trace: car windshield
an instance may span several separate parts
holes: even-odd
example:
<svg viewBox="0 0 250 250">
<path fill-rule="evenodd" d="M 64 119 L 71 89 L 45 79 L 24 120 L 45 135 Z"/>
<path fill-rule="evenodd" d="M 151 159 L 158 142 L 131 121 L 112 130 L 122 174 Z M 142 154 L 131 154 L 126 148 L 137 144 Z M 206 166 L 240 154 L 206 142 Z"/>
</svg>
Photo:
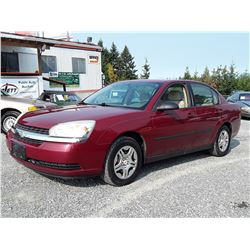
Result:
<svg viewBox="0 0 250 250">
<path fill-rule="evenodd" d="M 250 93 L 243 93 L 239 95 L 239 100 L 242 101 L 250 101 Z"/>
<path fill-rule="evenodd" d="M 130 108 L 141 109 L 145 108 L 146 106 L 152 98 L 159 88 L 161 84 L 160 83 L 142 82 L 135 82 L 120 82 L 114 83 L 106 87 L 86 98 L 84 101 L 85 104 L 96 105 L 110 106 Z"/>
</svg>

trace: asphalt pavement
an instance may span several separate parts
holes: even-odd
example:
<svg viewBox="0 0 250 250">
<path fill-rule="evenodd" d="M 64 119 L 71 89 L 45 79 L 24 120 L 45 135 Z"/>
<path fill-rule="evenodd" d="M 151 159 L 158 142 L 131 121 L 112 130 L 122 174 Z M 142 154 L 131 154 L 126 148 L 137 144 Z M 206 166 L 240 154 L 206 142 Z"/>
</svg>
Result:
<svg viewBox="0 0 250 250">
<path fill-rule="evenodd" d="M 242 120 L 241 128 L 239 134 L 232 140 L 231 151 L 227 156 L 220 158 L 211 156 L 203 152 L 191 154 L 162 161 L 144 166 L 137 180 L 128 186 L 120 187 L 114 187 L 103 183 L 98 177 L 94 177 L 68 181 L 52 178 L 48 178 L 38 174 L 31 170 L 24 167 L 18 163 L 10 156 L 5 143 L 4 135 L 1 135 L 2 142 L 1 147 L 2 152 L 1 161 L 1 217 L 177 217 L 181 218 L 186 217 L 250 217 L 250 120 Z"/>
</svg>

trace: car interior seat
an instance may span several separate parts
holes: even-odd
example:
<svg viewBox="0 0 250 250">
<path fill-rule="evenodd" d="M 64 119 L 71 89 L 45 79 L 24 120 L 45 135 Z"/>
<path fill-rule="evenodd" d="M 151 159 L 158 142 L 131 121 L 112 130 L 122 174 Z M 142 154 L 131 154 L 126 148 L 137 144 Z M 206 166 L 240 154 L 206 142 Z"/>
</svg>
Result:
<svg viewBox="0 0 250 250">
<path fill-rule="evenodd" d="M 179 107 L 179 108 L 183 108 L 186 107 L 186 104 L 185 104 L 183 92 L 181 92 L 177 90 L 172 90 L 168 93 L 167 98 L 166 100 L 169 101 L 176 103 Z"/>
</svg>

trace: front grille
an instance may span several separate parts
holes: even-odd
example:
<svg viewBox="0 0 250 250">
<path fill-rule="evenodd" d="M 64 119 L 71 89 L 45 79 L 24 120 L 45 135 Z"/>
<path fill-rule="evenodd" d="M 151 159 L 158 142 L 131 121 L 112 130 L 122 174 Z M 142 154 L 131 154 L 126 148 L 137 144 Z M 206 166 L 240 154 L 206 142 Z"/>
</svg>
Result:
<svg viewBox="0 0 250 250">
<path fill-rule="evenodd" d="M 32 163 L 36 165 L 42 166 L 48 168 L 64 170 L 78 170 L 80 169 L 80 165 L 78 164 L 65 164 L 57 163 L 47 162 L 39 160 L 37 160 L 29 158 L 28 161 L 28 162 Z"/>
<path fill-rule="evenodd" d="M 28 138 L 25 137 L 25 138 L 20 137 L 18 133 L 15 133 L 14 135 L 14 139 L 19 140 L 17 141 L 22 141 L 22 142 L 30 144 L 41 145 L 44 141 L 34 139 Z"/>
<path fill-rule="evenodd" d="M 18 129 L 20 129 L 26 131 L 35 133 L 48 135 L 49 133 L 49 129 L 37 128 L 38 127 L 29 126 L 18 124 L 17 123 L 15 127 Z"/>
</svg>

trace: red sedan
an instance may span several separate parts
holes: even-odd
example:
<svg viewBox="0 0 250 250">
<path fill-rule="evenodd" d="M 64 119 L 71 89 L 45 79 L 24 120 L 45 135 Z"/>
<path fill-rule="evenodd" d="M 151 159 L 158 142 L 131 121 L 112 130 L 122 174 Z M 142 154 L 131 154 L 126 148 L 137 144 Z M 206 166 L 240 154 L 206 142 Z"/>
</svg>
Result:
<svg viewBox="0 0 250 250">
<path fill-rule="evenodd" d="M 228 104 L 221 94 L 209 86 L 199 82 L 179 80 L 179 81 L 134 80 L 114 83 L 93 94 L 77 105 L 31 112 L 23 115 L 7 134 L 7 145 L 12 156 L 20 163 L 38 172 L 52 176 L 69 177 L 88 175 L 100 175 L 107 183 L 120 186 L 130 183 L 134 180 L 143 164 L 196 151 L 207 150 L 214 156 L 225 156 L 229 151 L 231 138 L 238 133 L 240 126 L 240 107 L 234 104 Z"/>
</svg>

